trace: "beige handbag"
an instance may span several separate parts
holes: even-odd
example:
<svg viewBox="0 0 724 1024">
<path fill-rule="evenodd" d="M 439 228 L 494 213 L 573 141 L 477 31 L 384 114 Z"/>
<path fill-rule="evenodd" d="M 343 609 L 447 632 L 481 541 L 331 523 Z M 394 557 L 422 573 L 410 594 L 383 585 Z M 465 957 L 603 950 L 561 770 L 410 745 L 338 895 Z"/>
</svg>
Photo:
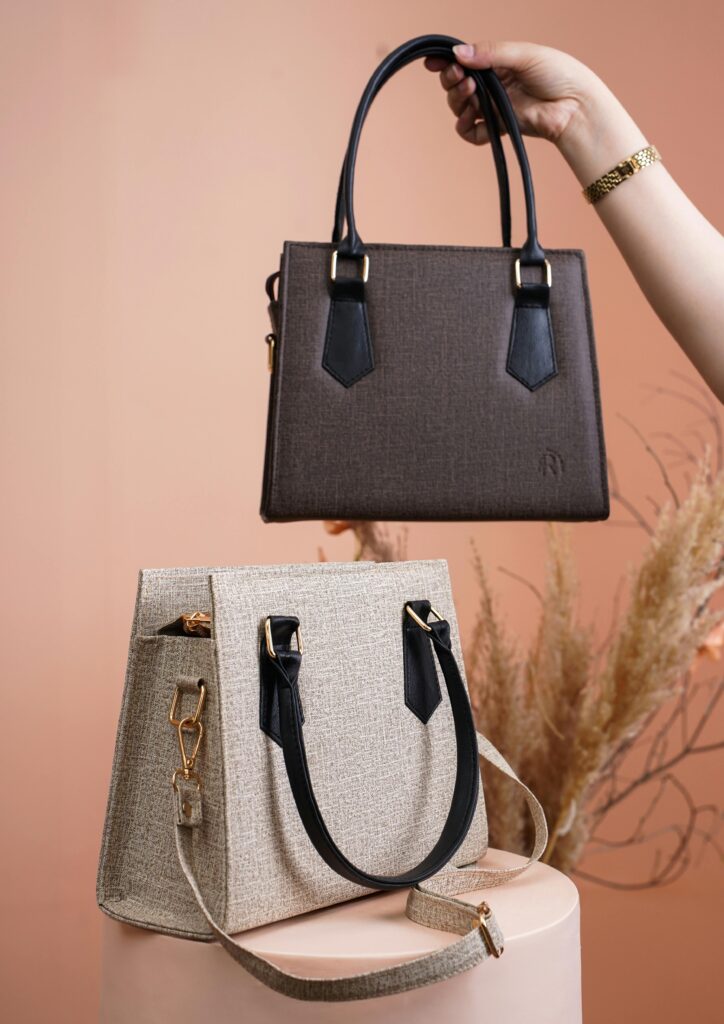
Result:
<svg viewBox="0 0 724 1024">
<path fill-rule="evenodd" d="M 490 907 L 457 901 L 453 896 L 508 881 L 523 870 L 464 869 L 486 853 L 486 811 L 479 787 L 478 754 L 517 781 L 501 755 L 474 730 L 462 668 L 462 655 L 446 563 L 440 560 L 382 564 L 356 563 L 205 569 L 144 570 L 140 579 L 98 876 L 98 904 L 118 920 L 187 938 L 218 941 L 244 968 L 269 987 L 295 998 L 338 1001 L 393 994 L 447 978 L 502 952 L 503 939 Z M 374 890 L 409 887 L 407 915 L 423 925 L 459 933 L 462 938 L 440 951 L 394 967 L 339 979 L 311 979 L 291 975 L 234 942 L 233 933 L 344 901 Z M 537 830 L 530 862 L 542 854 L 547 836 L 542 808 L 521 782 Z"/>
</svg>

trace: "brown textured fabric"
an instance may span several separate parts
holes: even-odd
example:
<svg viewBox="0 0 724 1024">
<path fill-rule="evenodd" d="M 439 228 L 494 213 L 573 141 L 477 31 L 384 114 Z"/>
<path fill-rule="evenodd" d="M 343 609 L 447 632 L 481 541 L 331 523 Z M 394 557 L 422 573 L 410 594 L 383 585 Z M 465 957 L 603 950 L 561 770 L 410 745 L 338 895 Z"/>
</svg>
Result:
<svg viewBox="0 0 724 1024">
<path fill-rule="evenodd" d="M 327 287 L 331 245 L 288 241 L 284 249 L 280 287 L 280 329 L 271 391 L 262 515 L 268 520 L 311 519 L 599 519 L 608 516 L 607 478 L 593 334 L 583 252 L 575 250 L 546 249 L 553 276 L 550 308 L 558 367 L 558 375 L 532 393 L 505 370 L 515 296 L 514 265 L 518 249 L 366 244 L 371 273 L 365 290 L 376 369 L 350 388 L 343 387 L 321 367 L 330 296 Z"/>
</svg>

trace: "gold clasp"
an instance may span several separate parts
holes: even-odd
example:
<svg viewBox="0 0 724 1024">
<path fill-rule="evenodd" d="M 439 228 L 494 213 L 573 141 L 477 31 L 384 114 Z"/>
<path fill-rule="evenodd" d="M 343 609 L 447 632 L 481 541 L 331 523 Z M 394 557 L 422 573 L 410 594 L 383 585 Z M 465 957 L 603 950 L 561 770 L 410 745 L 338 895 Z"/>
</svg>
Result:
<svg viewBox="0 0 724 1024">
<path fill-rule="evenodd" d="M 199 680 L 199 692 L 196 708 L 193 714 L 177 717 L 179 705 L 182 694 L 180 687 L 176 686 L 169 713 L 169 723 L 176 728 L 182 766 L 174 770 L 171 781 L 174 789 L 178 791 L 177 781 L 180 775 L 187 782 L 192 781 L 196 784 L 197 790 L 201 791 L 201 779 L 194 769 L 204 733 L 203 725 L 200 719 L 204 707 L 206 696 L 206 686 L 203 680 Z M 195 733 L 190 753 L 186 754 L 185 735 L 189 733 Z"/>
<path fill-rule="evenodd" d="M 424 630 L 427 632 L 432 632 L 432 628 L 419 617 L 409 605 L 405 605 L 405 610 L 410 617 Z M 443 617 L 430 605 L 430 611 L 438 620 L 442 621 Z"/>
<path fill-rule="evenodd" d="M 212 620 L 209 614 L 198 611 L 193 613 L 181 615 L 182 627 L 184 633 L 191 635 L 197 635 L 205 637 L 210 637 Z"/>
<path fill-rule="evenodd" d="M 187 716 L 179 721 L 177 728 L 178 742 L 181 755 L 182 765 L 181 771 L 183 772 L 184 778 L 189 778 L 191 771 L 193 770 L 203 736 L 203 726 L 200 720 L 195 720 L 193 716 Z M 186 753 L 184 737 L 184 732 L 196 732 L 196 737 L 190 755 Z"/>
<path fill-rule="evenodd" d="M 265 621 L 264 629 L 266 645 L 269 655 L 272 659 L 276 659 L 277 655 L 275 651 L 271 634 L 271 616 L 268 616 Z M 301 631 L 298 625 L 295 631 L 298 650 L 300 654 L 304 654 L 304 648 L 302 640 Z"/>
<path fill-rule="evenodd" d="M 268 361 L 267 359 L 268 370 L 271 374 L 274 370 L 275 362 L 275 353 L 277 338 L 275 333 L 268 333 L 265 338 L 268 348 Z"/>
<path fill-rule="evenodd" d="M 476 907 L 476 915 L 473 919 L 476 927 L 480 930 L 486 945 L 491 955 L 496 958 L 500 958 L 504 951 L 504 947 L 497 945 L 492 935 L 488 925 L 488 921 L 492 916 L 492 911 L 488 904 L 483 901 Z"/>
<path fill-rule="evenodd" d="M 205 703 L 206 693 L 206 687 L 203 680 L 199 680 L 199 694 L 196 708 L 192 716 L 186 716 L 181 719 L 177 718 L 178 707 L 182 694 L 180 687 L 176 687 L 169 714 L 169 721 L 171 725 L 178 728 L 182 722 L 191 721 L 193 724 L 192 728 L 198 723 Z"/>
<path fill-rule="evenodd" d="M 338 251 L 336 250 L 332 252 L 330 267 L 330 278 L 332 282 L 336 281 L 337 271 Z M 363 283 L 367 283 L 369 276 L 369 257 L 367 254 L 363 254 L 362 259 L 362 274 L 361 279 Z M 352 258 L 360 258 L 358 257 L 349 257 Z"/>
<path fill-rule="evenodd" d="M 640 168 L 638 162 L 633 158 L 629 158 L 617 164 L 616 169 L 621 178 L 627 178 L 633 176 Z"/>
<path fill-rule="evenodd" d="M 516 287 L 519 289 L 523 287 L 523 283 L 521 273 L 521 262 L 519 257 L 515 262 L 515 279 Z M 544 263 L 546 270 L 546 285 L 550 288 L 552 284 L 552 272 L 551 265 L 548 259 L 544 259 Z"/>
</svg>

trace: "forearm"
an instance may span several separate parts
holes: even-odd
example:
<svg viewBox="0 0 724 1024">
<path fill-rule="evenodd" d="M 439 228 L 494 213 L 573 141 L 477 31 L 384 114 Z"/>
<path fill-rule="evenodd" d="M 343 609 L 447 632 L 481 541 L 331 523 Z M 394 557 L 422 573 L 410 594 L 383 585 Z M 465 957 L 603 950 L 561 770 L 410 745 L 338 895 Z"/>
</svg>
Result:
<svg viewBox="0 0 724 1024">
<path fill-rule="evenodd" d="M 724 238 L 702 215 L 675 182 L 662 163 L 656 163 L 627 180 L 595 204 L 595 208 L 629 266 L 650 304 L 720 400 L 724 402 Z M 589 96 L 558 140 L 559 149 L 584 187 L 650 141 L 602 82 L 593 85 Z"/>
</svg>

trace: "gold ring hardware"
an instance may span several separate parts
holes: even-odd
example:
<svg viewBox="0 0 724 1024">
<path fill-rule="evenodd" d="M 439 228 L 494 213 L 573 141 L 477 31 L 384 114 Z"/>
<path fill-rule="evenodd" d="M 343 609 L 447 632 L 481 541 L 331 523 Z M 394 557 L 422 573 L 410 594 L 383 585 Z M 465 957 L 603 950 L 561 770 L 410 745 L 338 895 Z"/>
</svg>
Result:
<svg viewBox="0 0 724 1024">
<path fill-rule="evenodd" d="M 336 249 L 332 254 L 331 258 L 330 273 L 330 277 L 332 281 L 336 281 L 337 268 L 338 252 Z M 369 276 L 369 257 L 367 254 L 363 254 L 362 259 L 362 282 L 367 283 Z M 358 257 L 349 257 L 353 259 Z"/>
<path fill-rule="evenodd" d="M 419 617 L 409 605 L 405 605 L 405 610 L 410 617 L 424 630 L 427 632 L 432 632 L 432 628 Z M 443 621 L 443 616 L 430 605 L 430 611 L 439 621 Z"/>
<path fill-rule="evenodd" d="M 271 632 L 271 616 L 266 617 L 264 629 L 267 651 L 272 659 L 276 659 L 277 655 L 273 643 Z M 300 654 L 304 654 L 304 649 L 300 627 L 297 626 L 295 631 L 298 650 Z"/>
<path fill-rule="evenodd" d="M 185 771 L 181 768 L 179 768 L 174 770 L 172 777 L 172 785 L 174 789 L 178 791 L 177 779 L 180 774 L 186 782 L 191 781 L 195 782 L 197 791 L 201 792 L 201 780 L 198 774 L 194 771 Z"/>
<path fill-rule="evenodd" d="M 202 723 L 191 716 L 187 716 L 179 721 L 177 728 L 178 740 L 181 755 L 182 765 L 181 771 L 185 779 L 189 778 L 197 757 L 204 731 Z M 184 731 L 196 731 L 196 738 L 190 755 L 187 755 L 184 740 Z"/>
<path fill-rule="evenodd" d="M 477 913 L 473 920 L 476 927 L 480 930 L 490 954 L 495 958 L 500 958 L 504 951 L 504 947 L 497 947 L 490 932 L 488 925 L 488 921 L 492 914 L 492 910 L 486 902 L 481 902 L 476 909 Z"/>
<path fill-rule="evenodd" d="M 269 372 L 272 373 L 274 369 L 275 361 L 275 352 L 277 339 L 275 333 L 268 333 L 265 338 L 268 348 L 268 358 L 267 363 Z"/>
<path fill-rule="evenodd" d="M 186 716 L 182 718 L 177 718 L 178 709 L 182 694 L 180 687 L 176 687 L 169 714 L 169 721 L 171 725 L 178 728 L 182 722 L 191 721 L 193 724 L 192 728 L 198 723 L 205 704 L 206 692 L 206 686 L 204 680 L 200 679 L 198 684 L 199 694 L 196 708 L 192 716 Z"/>
<path fill-rule="evenodd" d="M 515 262 L 515 280 L 516 286 L 519 290 L 523 285 L 521 274 L 521 262 L 519 257 Z M 551 265 L 547 258 L 543 260 L 546 268 L 546 283 L 549 288 L 552 284 L 552 272 Z"/>
</svg>

